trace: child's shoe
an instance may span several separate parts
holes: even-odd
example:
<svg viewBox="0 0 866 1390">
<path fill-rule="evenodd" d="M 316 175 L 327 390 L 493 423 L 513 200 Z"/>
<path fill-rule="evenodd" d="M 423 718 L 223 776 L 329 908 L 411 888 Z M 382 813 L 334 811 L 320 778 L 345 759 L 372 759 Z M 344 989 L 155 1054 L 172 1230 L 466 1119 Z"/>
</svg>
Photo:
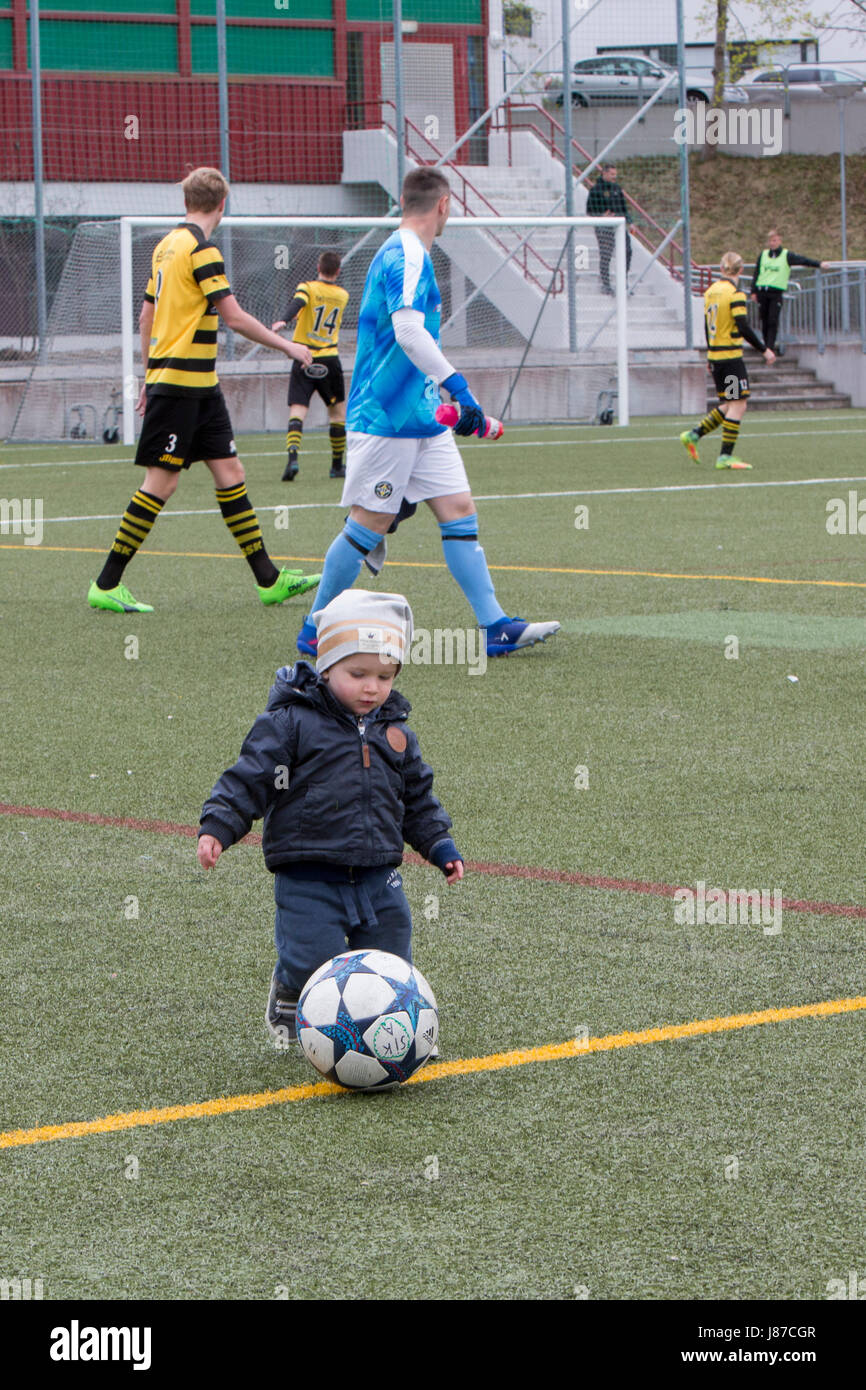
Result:
<svg viewBox="0 0 866 1390">
<path fill-rule="evenodd" d="M 278 1047 L 285 1048 L 297 1041 L 296 1017 L 299 992 L 291 989 L 278 980 L 275 969 L 272 978 L 266 1011 L 265 1019 L 268 1030 Z"/>
</svg>

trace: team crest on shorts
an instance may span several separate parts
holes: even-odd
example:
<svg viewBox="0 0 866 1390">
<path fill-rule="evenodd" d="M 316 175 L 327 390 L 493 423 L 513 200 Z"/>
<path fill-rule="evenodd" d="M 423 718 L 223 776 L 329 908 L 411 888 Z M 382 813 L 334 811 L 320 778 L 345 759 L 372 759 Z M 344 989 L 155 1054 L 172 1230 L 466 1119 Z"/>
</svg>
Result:
<svg viewBox="0 0 866 1390">
<path fill-rule="evenodd" d="M 383 499 L 389 498 L 393 492 L 393 488 L 390 482 L 386 481 L 380 481 L 375 485 L 374 490 L 376 497 Z"/>
</svg>

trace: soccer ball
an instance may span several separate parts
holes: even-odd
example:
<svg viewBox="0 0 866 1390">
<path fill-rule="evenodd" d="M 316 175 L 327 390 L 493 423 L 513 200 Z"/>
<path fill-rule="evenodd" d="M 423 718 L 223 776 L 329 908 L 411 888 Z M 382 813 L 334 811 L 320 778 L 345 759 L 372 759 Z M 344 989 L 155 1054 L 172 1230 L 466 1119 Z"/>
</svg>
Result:
<svg viewBox="0 0 866 1390">
<path fill-rule="evenodd" d="M 348 1089 L 363 1090 L 383 1089 L 404 1081 L 428 1059 L 438 1039 L 438 1009 L 433 991 L 419 970 L 399 956 L 372 948 L 344 952 L 324 964 L 311 976 L 302 990 L 297 1008 L 297 1036 L 305 1056 L 322 1075 Z"/>
</svg>

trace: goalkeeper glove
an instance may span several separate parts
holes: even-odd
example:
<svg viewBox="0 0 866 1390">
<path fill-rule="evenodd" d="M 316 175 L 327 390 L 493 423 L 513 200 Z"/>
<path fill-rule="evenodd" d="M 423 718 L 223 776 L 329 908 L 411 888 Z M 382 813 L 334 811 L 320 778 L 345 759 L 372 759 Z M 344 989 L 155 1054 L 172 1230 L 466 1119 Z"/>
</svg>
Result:
<svg viewBox="0 0 866 1390">
<path fill-rule="evenodd" d="M 468 384 L 462 374 L 455 372 L 441 383 L 460 407 L 460 419 L 454 427 L 455 434 L 462 436 L 476 435 L 483 436 L 486 429 L 486 420 L 483 411 L 469 389 Z"/>
</svg>

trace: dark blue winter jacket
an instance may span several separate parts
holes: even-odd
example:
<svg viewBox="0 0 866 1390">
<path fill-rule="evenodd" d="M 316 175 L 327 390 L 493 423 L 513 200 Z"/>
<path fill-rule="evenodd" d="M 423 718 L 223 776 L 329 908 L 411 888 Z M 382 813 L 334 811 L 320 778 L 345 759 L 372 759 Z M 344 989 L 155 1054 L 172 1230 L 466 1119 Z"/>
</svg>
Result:
<svg viewBox="0 0 866 1390">
<path fill-rule="evenodd" d="M 246 835 L 255 819 L 263 817 L 263 850 L 267 867 L 273 872 L 284 866 L 312 861 L 331 865 L 361 867 L 395 866 L 402 862 L 404 841 L 440 868 L 459 856 L 449 834 L 452 821 L 432 792 L 433 772 L 421 759 L 417 737 L 405 722 L 411 705 L 395 690 L 368 716 L 357 718 L 333 696 L 326 682 L 304 661 L 279 669 L 264 713 L 259 716 L 244 741 L 238 761 L 219 778 L 203 809 L 199 834 L 213 835 L 226 849 Z"/>
</svg>

